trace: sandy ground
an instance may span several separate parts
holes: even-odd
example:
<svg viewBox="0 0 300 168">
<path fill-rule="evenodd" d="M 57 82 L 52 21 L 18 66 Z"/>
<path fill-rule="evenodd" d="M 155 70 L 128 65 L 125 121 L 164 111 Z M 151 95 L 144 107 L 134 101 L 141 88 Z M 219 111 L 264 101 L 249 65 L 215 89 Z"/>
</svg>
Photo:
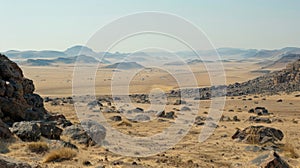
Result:
<svg viewBox="0 0 300 168">
<path fill-rule="evenodd" d="M 217 168 L 222 167 L 256 167 L 249 163 L 263 152 L 245 151 L 245 147 L 252 145 L 241 142 L 236 142 L 230 138 L 237 128 L 244 128 L 253 125 L 263 125 L 277 128 L 283 131 L 285 135 L 284 139 L 279 143 L 284 144 L 291 144 L 295 152 L 300 154 L 299 128 L 300 120 L 300 97 L 295 97 L 298 93 L 294 93 L 290 95 L 285 94 L 272 96 L 259 95 L 257 99 L 252 95 L 241 97 L 227 97 L 225 107 L 221 110 L 225 116 L 236 116 L 242 121 L 238 122 L 228 121 L 219 122 L 218 126 L 212 136 L 204 142 L 199 143 L 198 138 L 203 126 L 199 126 L 193 125 L 189 132 L 178 144 L 166 151 L 149 157 L 129 157 L 116 154 L 106 150 L 102 147 L 87 147 L 74 143 L 79 146 L 79 152 L 77 156 L 71 160 L 57 163 L 43 163 L 44 154 L 38 154 L 30 153 L 26 148 L 27 143 L 21 142 L 7 145 L 11 151 L 5 155 L 34 164 L 38 164 L 42 167 L 55 167 L 59 168 L 64 167 L 85 167 L 82 162 L 91 161 L 93 167 L 102 166 L 109 167 L 159 167 L 163 168 L 168 167 L 213 167 Z M 73 66 L 59 66 L 57 67 L 22 67 L 25 76 L 33 80 L 36 87 L 36 92 L 44 96 L 56 97 L 71 96 L 72 77 Z M 131 83 L 131 92 L 148 93 L 154 88 L 159 87 L 163 90 L 169 90 L 177 87 L 173 78 L 165 72 L 157 71 L 153 73 L 144 72 L 137 76 Z M 113 127 L 123 133 L 135 136 L 147 136 L 156 134 L 173 124 L 174 120 L 168 119 L 164 122 L 160 122 L 156 120 L 140 123 L 132 123 L 131 127 L 117 124 L 120 122 L 113 122 L 108 119 L 108 123 Z M 256 77 L 262 75 L 249 71 L 260 69 L 255 64 L 243 63 L 225 63 L 227 83 L 242 82 Z M 269 118 L 281 119 L 283 122 L 274 122 L 270 124 L 258 124 L 247 121 L 251 114 L 247 111 L 258 106 L 266 107 L 272 113 Z M 53 106 L 46 102 L 45 107 L 49 112 L 62 114 L 76 124 L 78 120 L 73 106 L 69 104 Z M 97 93 L 99 94 L 108 92 L 110 85 L 109 79 L 113 70 L 103 69 L 99 69 L 97 74 L 96 89 Z M 208 75 L 202 65 L 194 65 L 192 68 L 197 77 L 200 86 L 205 86 L 209 85 Z M 279 153 L 292 167 L 300 167 L 300 158 L 291 158 L 291 150 L 284 149 Z M 200 101 L 200 107 L 197 115 L 205 117 L 210 108 L 210 101 Z M 174 108 L 180 108 L 174 105 L 166 105 L 166 111 L 170 111 Z M 104 114 L 108 118 L 115 115 L 120 115 L 115 113 Z M 140 104 L 135 105 L 144 108 L 148 105 Z M 282 102 L 277 102 L 278 99 L 282 99 Z M 139 80 L 146 77 L 150 79 Z M 247 99 L 252 97 L 252 101 Z"/>
<path fill-rule="evenodd" d="M 204 65 L 200 63 L 201 64 L 190 65 L 191 71 L 186 72 L 188 68 L 183 68 L 179 66 L 169 66 L 166 68 L 156 69 L 149 71 L 142 71 L 134 76 L 130 84 L 130 93 L 149 93 L 152 89 L 157 88 L 167 91 L 179 86 L 177 78 L 184 80 L 188 82 L 190 75 L 195 76 L 198 86 L 202 87 L 210 85 L 209 75 Z M 72 96 L 72 86 L 74 67 L 75 66 L 59 65 L 50 67 L 46 66 L 41 67 L 27 66 L 22 66 L 25 76 L 33 80 L 35 84 L 37 93 L 43 96 Z M 224 67 L 226 76 L 226 82 L 227 84 L 249 80 L 261 75 L 261 73 L 253 73 L 249 71 L 260 69 L 260 67 L 253 63 L 227 62 L 229 63 L 224 63 Z M 96 87 L 96 94 L 99 95 L 109 94 L 111 90 L 112 79 L 118 80 L 117 77 L 118 73 L 111 69 L 104 69 L 99 67 L 96 73 L 95 83 Z M 169 69 L 173 70 L 172 73 L 165 71 Z M 87 78 L 83 80 L 87 81 L 91 79 Z"/>
</svg>

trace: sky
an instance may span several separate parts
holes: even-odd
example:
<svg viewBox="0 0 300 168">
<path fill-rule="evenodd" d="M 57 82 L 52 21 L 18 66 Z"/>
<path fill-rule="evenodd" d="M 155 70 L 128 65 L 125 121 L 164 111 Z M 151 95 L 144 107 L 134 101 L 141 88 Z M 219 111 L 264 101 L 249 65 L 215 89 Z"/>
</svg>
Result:
<svg viewBox="0 0 300 168">
<path fill-rule="evenodd" d="M 49 1 L 33 0 L 20 1 L 14 0 L 0 0 L 0 9 L 1 13 L 0 18 L 1 23 L 0 28 L 0 51 L 14 50 L 64 50 L 69 47 L 76 45 L 84 45 L 95 32 L 105 25 L 121 17 L 139 12 L 148 11 L 156 11 L 165 12 L 177 15 L 186 19 L 201 29 L 215 47 L 253 48 L 260 49 L 273 49 L 287 47 L 300 47 L 300 9 L 300 1 L 296 0 L 246 0 L 242 1 L 232 0 L 166 0 L 162 1 L 156 0 L 117 0 L 113 1 L 103 0 L 53 0 Z M 139 43 L 132 42 L 131 45 L 116 48 L 125 52 L 132 50 L 132 46 Z M 179 50 L 181 48 L 173 48 Z"/>
</svg>

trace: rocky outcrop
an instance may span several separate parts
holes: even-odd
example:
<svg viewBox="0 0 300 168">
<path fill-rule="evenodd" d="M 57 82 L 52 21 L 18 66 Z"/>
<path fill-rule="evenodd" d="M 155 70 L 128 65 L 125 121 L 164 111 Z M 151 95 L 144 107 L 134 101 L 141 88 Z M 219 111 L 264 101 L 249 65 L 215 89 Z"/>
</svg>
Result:
<svg viewBox="0 0 300 168">
<path fill-rule="evenodd" d="M 38 95 L 33 93 L 35 88 L 32 80 L 28 79 L 24 77 L 22 71 L 17 64 L 11 61 L 5 56 L 0 54 L 0 119 L 9 125 L 11 125 L 15 122 L 23 121 L 40 120 L 44 118 L 47 113 L 44 107 L 43 103 L 43 99 Z"/>
<path fill-rule="evenodd" d="M 247 143 L 256 144 L 264 144 L 270 142 L 274 143 L 283 139 L 284 135 L 282 131 L 281 130 L 269 127 L 261 126 L 249 126 L 243 130 L 237 129 L 236 133 L 232 136 L 232 139 L 237 139 Z"/>
<path fill-rule="evenodd" d="M 225 96 L 238 96 L 252 94 L 263 94 L 272 95 L 281 92 L 292 93 L 290 92 L 300 91 L 300 59 L 294 62 L 287 65 L 285 69 L 278 71 L 273 72 L 245 82 L 231 84 L 227 86 L 224 85 L 220 86 L 207 87 L 203 88 L 188 89 L 176 90 L 172 90 L 168 93 L 168 97 L 180 97 L 181 94 L 188 95 L 196 100 L 205 100 L 209 99 L 213 96 L 215 97 L 227 95 Z"/>
<path fill-rule="evenodd" d="M 28 79 L 24 77 L 22 71 L 17 64 L 11 61 L 5 56 L 0 54 L 0 138 L 3 139 L 12 137 L 12 134 L 8 128 L 10 125 L 12 132 L 16 134 L 21 140 L 26 141 L 35 141 L 39 140 L 41 136 L 43 136 L 49 139 L 60 139 L 60 134 L 62 133 L 62 129 L 58 127 L 65 127 L 73 124 L 62 115 L 50 115 L 44 107 L 43 100 L 39 95 L 34 93 L 35 88 L 32 80 Z M 69 98 L 61 100 L 65 103 L 71 103 L 73 99 Z"/>
</svg>

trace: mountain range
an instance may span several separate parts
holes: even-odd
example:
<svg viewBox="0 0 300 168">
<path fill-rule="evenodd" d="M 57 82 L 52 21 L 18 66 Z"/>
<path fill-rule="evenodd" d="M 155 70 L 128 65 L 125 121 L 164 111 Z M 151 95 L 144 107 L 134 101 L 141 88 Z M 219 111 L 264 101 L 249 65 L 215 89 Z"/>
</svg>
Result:
<svg viewBox="0 0 300 168">
<path fill-rule="evenodd" d="M 24 51 L 10 50 L 3 53 L 13 60 L 22 64 L 33 65 L 50 65 L 60 63 L 70 64 L 75 63 L 78 58 L 84 63 L 91 63 L 100 62 L 99 61 L 105 64 L 112 64 L 120 62 L 136 62 L 142 65 L 150 62 L 154 64 L 169 65 L 175 64 L 180 66 L 180 62 L 187 62 L 190 64 L 214 61 L 212 56 L 215 56 L 217 51 L 223 61 L 253 61 L 258 62 L 264 68 L 268 68 L 279 65 L 280 62 L 288 61 L 283 64 L 297 59 L 297 56 L 291 54 L 300 54 L 300 48 L 292 47 L 288 47 L 280 49 L 270 50 L 245 49 L 233 48 L 219 48 L 215 50 L 205 50 L 197 51 L 200 55 L 206 58 L 206 60 L 202 60 L 192 51 L 181 51 L 172 53 L 160 51 L 158 52 L 148 52 L 123 53 L 117 52 L 113 53 L 109 52 L 97 52 L 87 47 L 78 45 L 69 48 L 64 51 L 47 50 L 37 51 Z"/>
</svg>

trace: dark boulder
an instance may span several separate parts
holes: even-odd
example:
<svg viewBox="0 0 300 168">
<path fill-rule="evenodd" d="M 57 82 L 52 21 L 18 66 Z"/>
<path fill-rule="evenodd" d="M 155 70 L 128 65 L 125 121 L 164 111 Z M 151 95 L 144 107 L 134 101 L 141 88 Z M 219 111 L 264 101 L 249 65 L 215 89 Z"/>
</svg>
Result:
<svg viewBox="0 0 300 168">
<path fill-rule="evenodd" d="M 252 159 L 252 164 L 254 164 L 256 166 L 264 168 L 288 168 L 290 167 L 287 162 L 282 159 L 276 152 L 272 151 L 272 152 L 267 153 L 259 156 L 253 160 Z"/>
<path fill-rule="evenodd" d="M 249 126 L 243 130 L 237 129 L 236 133 L 232 136 L 232 139 L 237 139 L 247 143 L 256 144 L 264 144 L 268 142 L 270 142 L 274 143 L 283 139 L 284 135 L 282 131 L 281 130 L 270 127 L 260 126 Z"/>
<path fill-rule="evenodd" d="M 254 110 L 254 112 L 258 115 L 268 115 L 269 114 L 268 110 L 264 107 L 256 107 Z"/>
<path fill-rule="evenodd" d="M 59 114 L 57 115 L 50 115 L 46 117 L 45 121 L 50 122 L 54 122 L 55 124 L 64 128 L 68 126 L 70 126 L 73 124 L 68 120 L 66 119 L 64 115 Z"/>
<path fill-rule="evenodd" d="M 12 131 L 14 133 L 23 141 L 37 141 L 39 140 L 41 136 L 41 132 L 39 127 L 36 123 L 24 121 L 25 122 L 17 122 L 13 124 Z"/>
<path fill-rule="evenodd" d="M 40 126 L 41 135 L 44 137 L 48 138 L 49 139 L 54 139 L 59 140 L 60 138 L 60 136 L 63 130 L 59 128 L 53 123 L 41 123 Z"/>
<path fill-rule="evenodd" d="M 106 136 L 106 131 L 105 127 L 98 123 L 98 122 L 90 120 L 86 120 L 81 122 L 82 126 L 90 137 L 92 138 L 93 142 L 99 144 L 97 145 L 101 145 L 103 142 Z"/>
<path fill-rule="evenodd" d="M 99 142 L 99 143 L 103 141 L 105 139 L 106 133 L 106 129 L 101 125 L 96 122 L 92 121 L 85 121 L 81 123 L 83 124 L 78 124 L 67 127 L 65 129 L 62 133 L 62 135 L 64 135 L 68 136 L 72 139 L 76 141 L 80 144 L 86 144 L 87 146 L 92 145 L 94 145 Z"/>
<path fill-rule="evenodd" d="M 256 123 L 272 123 L 272 122 L 269 118 L 265 118 L 254 116 L 250 116 L 248 120 Z"/>
<path fill-rule="evenodd" d="M 171 111 L 172 112 L 167 112 L 164 117 L 164 118 L 173 119 L 175 118 L 175 112 Z"/>
<path fill-rule="evenodd" d="M 82 128 L 81 124 L 77 124 L 75 125 L 71 125 L 73 126 L 66 127 L 62 133 L 62 135 L 64 135 L 68 136 L 73 140 L 77 141 L 80 144 L 84 144 L 88 145 L 92 141 L 91 138 L 87 135 L 86 131 Z"/>
<path fill-rule="evenodd" d="M 3 122 L 2 121 L 0 118 L 0 139 L 8 139 L 12 137 L 13 137 L 13 136 L 7 125 Z"/>
<path fill-rule="evenodd" d="M 115 122 L 119 121 L 122 121 L 122 117 L 120 116 L 113 116 L 109 118 L 113 121 L 117 121 Z"/>
</svg>

